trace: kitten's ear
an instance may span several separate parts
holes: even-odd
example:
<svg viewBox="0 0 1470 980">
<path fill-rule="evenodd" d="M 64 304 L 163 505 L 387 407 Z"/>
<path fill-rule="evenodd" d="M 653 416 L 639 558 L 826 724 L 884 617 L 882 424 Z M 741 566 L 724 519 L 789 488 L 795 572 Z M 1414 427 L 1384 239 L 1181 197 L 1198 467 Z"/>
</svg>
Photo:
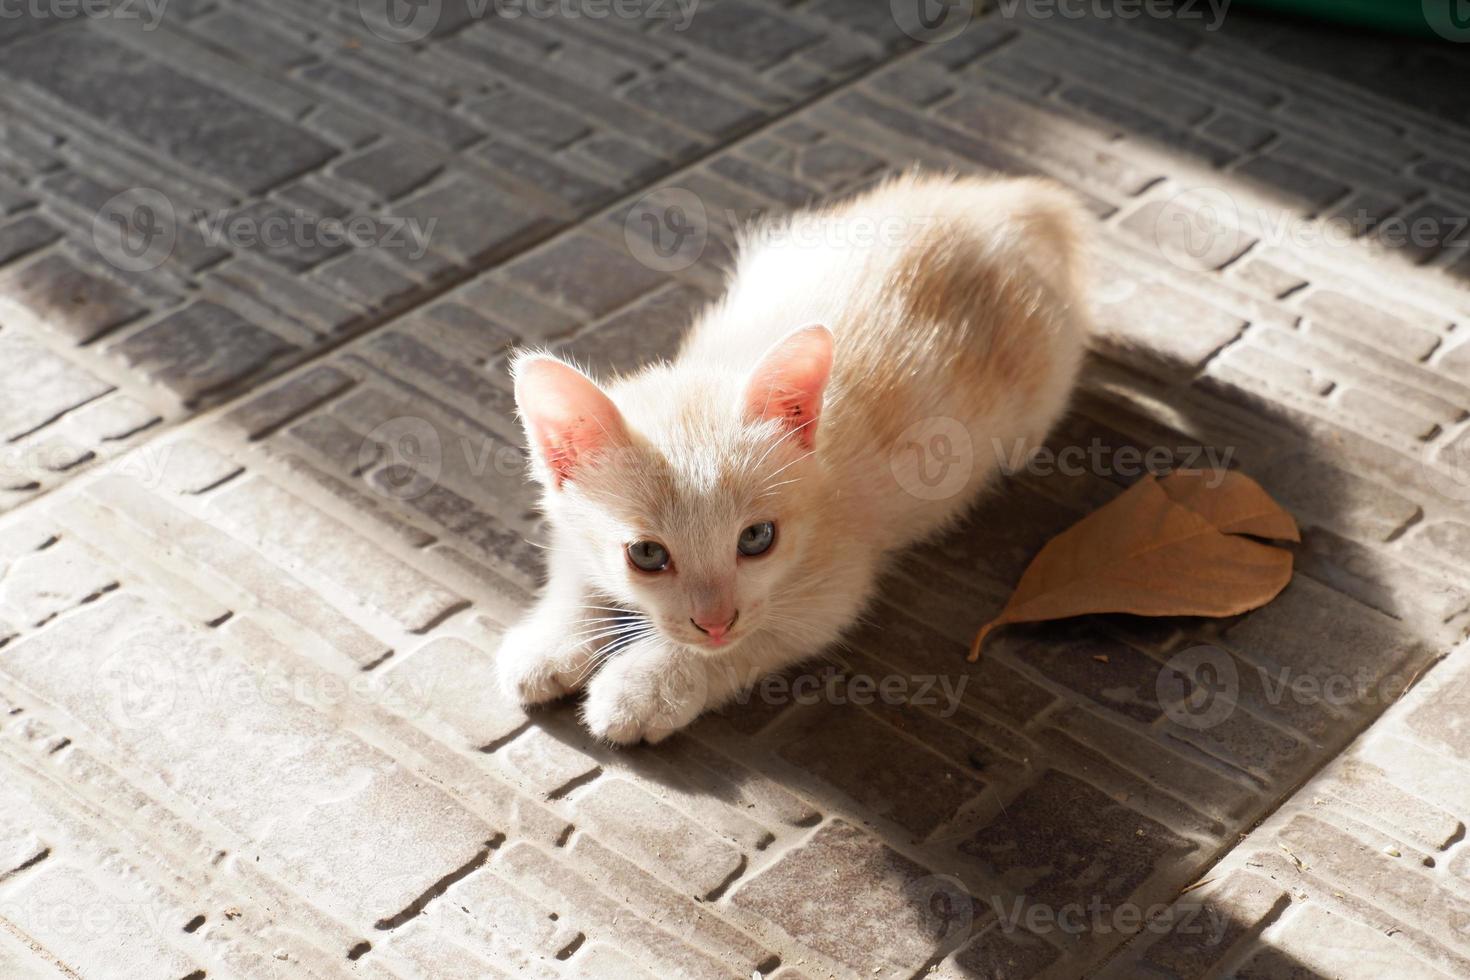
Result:
<svg viewBox="0 0 1470 980">
<path fill-rule="evenodd" d="M 831 371 L 833 355 L 833 335 L 824 325 L 813 324 L 795 330 L 771 346 L 755 368 L 747 385 L 744 408 L 747 419 L 753 421 L 776 419 L 789 431 L 797 432 L 795 439 L 810 450 L 815 444 L 815 430 L 821 411 L 824 391 Z"/>
<path fill-rule="evenodd" d="M 571 366 L 549 355 L 529 354 L 517 358 L 512 368 L 517 405 L 532 448 L 545 465 L 552 488 L 559 488 L 572 474 L 579 461 L 591 455 L 627 445 L 627 433 L 620 413 L 609 397 L 589 378 Z"/>
</svg>

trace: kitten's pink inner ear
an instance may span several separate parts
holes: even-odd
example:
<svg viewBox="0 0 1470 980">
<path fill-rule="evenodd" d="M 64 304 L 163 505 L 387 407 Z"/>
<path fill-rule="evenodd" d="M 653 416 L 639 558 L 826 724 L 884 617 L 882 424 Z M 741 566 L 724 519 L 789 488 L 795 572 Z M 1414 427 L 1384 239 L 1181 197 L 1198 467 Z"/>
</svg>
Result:
<svg viewBox="0 0 1470 980">
<path fill-rule="evenodd" d="M 825 326 L 814 324 L 794 331 L 772 346 L 762 358 L 752 374 L 746 393 L 745 415 L 751 421 L 778 420 L 787 431 L 796 433 L 794 439 L 808 449 L 814 448 L 817 421 L 821 413 L 823 394 L 831 372 L 833 353 L 833 336 Z"/>
<path fill-rule="evenodd" d="M 621 415 L 611 399 L 593 382 L 579 371 L 551 357 L 534 357 L 519 363 L 515 373 L 515 392 L 517 404 L 533 447 L 546 465 L 556 489 L 572 476 L 577 464 L 591 455 L 627 444 L 627 436 Z"/>
</svg>

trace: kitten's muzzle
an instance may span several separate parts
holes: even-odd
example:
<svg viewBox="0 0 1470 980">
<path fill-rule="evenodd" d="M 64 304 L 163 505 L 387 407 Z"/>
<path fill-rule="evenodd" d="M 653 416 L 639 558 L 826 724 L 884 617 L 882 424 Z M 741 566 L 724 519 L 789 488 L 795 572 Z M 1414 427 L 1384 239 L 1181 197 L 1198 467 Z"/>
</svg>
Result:
<svg viewBox="0 0 1470 980">
<path fill-rule="evenodd" d="M 725 640 L 737 621 L 739 614 L 738 609 L 727 621 L 702 620 L 693 618 L 689 619 L 696 629 L 708 636 L 717 646 Z"/>
</svg>

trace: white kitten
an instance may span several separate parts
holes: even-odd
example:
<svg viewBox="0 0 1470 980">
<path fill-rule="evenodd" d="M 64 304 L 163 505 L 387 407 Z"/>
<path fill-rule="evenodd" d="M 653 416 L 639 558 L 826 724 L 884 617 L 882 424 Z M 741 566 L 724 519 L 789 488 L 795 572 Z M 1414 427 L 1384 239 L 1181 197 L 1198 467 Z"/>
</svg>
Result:
<svg viewBox="0 0 1470 980">
<path fill-rule="evenodd" d="M 507 692 L 525 704 L 548 701 L 587 685 L 583 716 L 590 731 L 613 742 L 659 741 L 767 674 L 819 652 L 860 614 L 886 557 L 960 517 L 999 468 L 996 446 L 1039 445 L 1064 409 L 1083 354 L 1087 322 L 1081 294 L 1082 210 L 1065 190 L 1045 181 L 905 176 L 851 201 L 784 219 L 745 243 L 727 295 L 698 319 L 675 362 L 655 365 L 603 387 L 547 353 L 522 353 L 514 362 L 515 389 L 552 533 L 549 582 L 535 608 L 506 636 L 497 664 Z"/>
</svg>

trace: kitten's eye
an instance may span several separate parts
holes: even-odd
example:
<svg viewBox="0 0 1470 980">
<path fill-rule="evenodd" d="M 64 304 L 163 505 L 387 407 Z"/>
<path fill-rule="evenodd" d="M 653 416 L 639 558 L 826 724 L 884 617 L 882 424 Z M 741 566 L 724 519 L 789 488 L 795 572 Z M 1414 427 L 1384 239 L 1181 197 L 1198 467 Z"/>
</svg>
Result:
<svg viewBox="0 0 1470 980">
<path fill-rule="evenodd" d="M 754 524 L 744 529 L 740 534 L 737 545 L 739 553 L 746 556 L 755 556 L 766 552 L 774 542 L 775 527 L 773 522 L 766 521 Z"/>
<path fill-rule="evenodd" d="M 670 557 L 666 548 L 657 542 L 649 540 L 641 540 L 628 545 L 626 551 L 630 563 L 637 569 L 647 572 L 657 572 L 665 570 L 669 566 Z"/>
</svg>

